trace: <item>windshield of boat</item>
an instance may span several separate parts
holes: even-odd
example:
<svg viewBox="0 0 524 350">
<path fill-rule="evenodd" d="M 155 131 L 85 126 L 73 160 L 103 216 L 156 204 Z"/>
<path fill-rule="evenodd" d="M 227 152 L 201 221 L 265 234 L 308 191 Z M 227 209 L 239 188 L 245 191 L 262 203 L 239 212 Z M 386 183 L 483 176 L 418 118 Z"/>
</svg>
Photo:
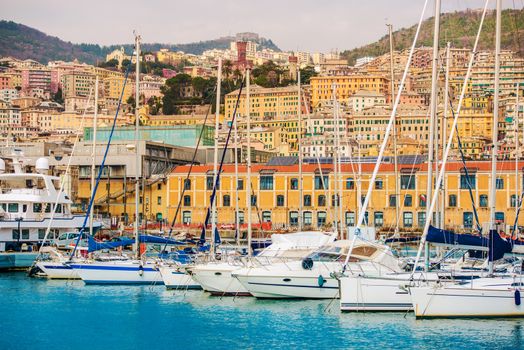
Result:
<svg viewBox="0 0 524 350">
<path fill-rule="evenodd" d="M 316 251 L 312 253 L 307 257 L 314 261 L 331 262 L 344 262 L 347 251 L 347 248 L 328 246 L 322 246 Z"/>
</svg>

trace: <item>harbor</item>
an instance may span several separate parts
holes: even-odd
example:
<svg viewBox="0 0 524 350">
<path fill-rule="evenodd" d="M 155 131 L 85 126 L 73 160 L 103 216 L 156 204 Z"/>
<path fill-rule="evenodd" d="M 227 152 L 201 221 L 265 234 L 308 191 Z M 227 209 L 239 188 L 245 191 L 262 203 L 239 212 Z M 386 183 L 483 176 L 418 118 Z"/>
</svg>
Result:
<svg viewBox="0 0 524 350">
<path fill-rule="evenodd" d="M 211 342 L 216 349 L 246 348 L 261 349 L 276 348 L 310 348 L 337 349 L 360 348 L 447 349 L 474 348 L 520 349 L 524 346 L 524 324 L 522 319 L 474 319 L 416 320 L 411 314 L 399 313 L 340 313 L 335 302 L 328 300 L 262 300 L 246 297 L 228 298 L 212 297 L 201 291 L 167 290 L 162 286 L 85 286 L 80 282 L 27 279 L 24 273 L 2 273 L 0 277 L 0 292 L 4 301 L 0 306 L 0 312 L 4 318 L 1 342 L 2 349 L 38 349 L 50 347 L 57 349 L 93 349 L 116 348 L 125 350 L 148 347 L 154 344 L 164 347 L 182 347 L 190 349 L 208 348 Z M 30 321 L 25 315 L 32 314 Z"/>
<path fill-rule="evenodd" d="M 323 56 L 300 51 L 283 52 L 272 41 L 250 32 L 183 46 L 146 42 L 147 30 L 132 30 L 133 43 L 121 47 L 71 44 L 71 54 L 93 62 L 47 60 L 46 64 L 16 57 L 0 58 L 0 260 L 0 313 L 4 318 L 0 340 L 0 349 L 139 349 L 151 347 L 247 349 L 335 349 L 386 348 L 419 349 L 475 348 L 524 349 L 524 105 L 524 53 L 518 43 L 524 23 L 524 9 L 511 8 L 501 0 L 485 0 L 482 8 L 451 13 L 442 0 L 417 1 L 418 22 L 406 30 L 386 24 L 387 34 L 370 46 Z M 22 25 L 0 21 L 0 40 L 3 26 L 16 33 Z M 181 51 L 182 46 L 199 54 Z"/>
</svg>

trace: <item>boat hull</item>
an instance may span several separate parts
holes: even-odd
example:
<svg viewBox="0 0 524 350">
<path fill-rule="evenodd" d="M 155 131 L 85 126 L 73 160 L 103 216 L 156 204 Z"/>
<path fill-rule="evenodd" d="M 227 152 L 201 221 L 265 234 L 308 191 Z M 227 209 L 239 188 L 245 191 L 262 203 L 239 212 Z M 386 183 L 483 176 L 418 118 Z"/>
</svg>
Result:
<svg viewBox="0 0 524 350">
<path fill-rule="evenodd" d="M 524 316 L 524 312 L 523 297 L 524 291 L 523 287 L 511 287 L 511 280 L 505 288 L 494 278 L 492 285 L 485 285 L 477 287 L 474 281 L 472 287 L 468 288 L 463 285 L 441 286 L 436 287 L 432 286 L 416 287 L 410 289 L 416 318 L 429 318 L 470 317 L 520 317 Z M 519 290 L 520 295 L 517 299 L 516 292 L 516 288 Z M 518 298 L 520 301 L 520 306 L 515 302 Z"/>
<path fill-rule="evenodd" d="M 178 267 L 160 267 L 159 270 L 162 277 L 163 282 L 167 289 L 192 289 L 197 290 L 202 289 L 202 286 L 195 281 L 194 280 L 191 275 L 180 271 Z"/>
<path fill-rule="evenodd" d="M 125 262 L 126 263 L 116 262 L 111 262 L 107 263 L 94 263 L 70 264 L 85 284 L 122 284 L 131 285 L 150 284 L 163 285 L 163 281 L 159 271 L 155 264 L 144 264 Z"/>
<path fill-rule="evenodd" d="M 0 252 L 0 270 L 7 270 L 26 269 L 32 266 L 38 254 L 37 252 Z"/>
<path fill-rule="evenodd" d="M 49 279 L 80 279 L 80 277 L 76 271 L 70 266 L 61 262 L 56 262 L 48 261 L 50 262 L 43 261 L 39 261 L 36 265 L 46 276 Z"/>
<path fill-rule="evenodd" d="M 251 296 L 251 294 L 237 279 L 232 276 L 232 272 L 238 268 L 238 267 L 225 264 L 216 264 L 216 266 L 210 264 L 208 265 L 200 266 L 190 269 L 193 279 L 202 286 L 203 289 L 212 295 L 219 296 Z"/>
</svg>

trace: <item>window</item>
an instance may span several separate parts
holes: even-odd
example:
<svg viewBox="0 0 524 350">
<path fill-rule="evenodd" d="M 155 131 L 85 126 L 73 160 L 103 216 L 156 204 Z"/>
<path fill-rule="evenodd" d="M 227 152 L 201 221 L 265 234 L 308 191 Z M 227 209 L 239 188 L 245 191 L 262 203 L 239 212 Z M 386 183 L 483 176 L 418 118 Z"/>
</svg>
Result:
<svg viewBox="0 0 524 350">
<path fill-rule="evenodd" d="M 238 217 L 237 221 L 239 225 L 240 225 L 244 224 L 245 220 L 244 217 L 244 213 L 243 211 L 239 211 L 238 213 Z M 236 212 L 235 215 L 236 217 Z"/>
<path fill-rule="evenodd" d="M 22 229 L 22 236 L 21 238 L 25 240 L 28 240 L 29 238 L 29 229 Z"/>
<path fill-rule="evenodd" d="M 298 183 L 299 183 L 297 178 L 292 178 L 290 181 L 290 189 L 293 190 L 298 190 Z"/>
<path fill-rule="evenodd" d="M 223 198 L 223 206 L 225 207 L 229 207 L 231 204 L 230 195 L 224 195 Z"/>
<path fill-rule="evenodd" d="M 463 215 L 463 224 L 464 228 L 472 228 L 473 224 L 473 213 L 471 212 L 464 212 Z"/>
<path fill-rule="evenodd" d="M 8 206 L 8 212 L 11 213 L 17 213 L 19 209 L 19 207 L 18 203 L 9 203 Z"/>
<path fill-rule="evenodd" d="M 353 178 L 347 178 L 346 181 L 346 189 L 354 189 L 354 182 Z"/>
<path fill-rule="evenodd" d="M 317 214 L 317 227 L 321 227 L 326 225 L 326 218 L 327 216 L 325 211 L 319 211 Z"/>
<path fill-rule="evenodd" d="M 289 214 L 289 222 L 290 226 L 298 226 L 298 212 L 294 211 L 291 211 Z"/>
<path fill-rule="evenodd" d="M 419 197 L 419 206 L 423 208 L 426 207 L 427 203 L 427 198 L 425 194 L 421 194 Z"/>
<path fill-rule="evenodd" d="M 332 204 L 330 205 L 335 206 L 340 206 L 340 198 L 338 194 L 334 194 L 333 196 L 332 194 Z"/>
<path fill-rule="evenodd" d="M 326 199 L 325 195 L 319 195 L 318 198 L 318 206 L 322 207 L 325 206 L 326 206 Z"/>
<path fill-rule="evenodd" d="M 479 200 L 479 206 L 482 207 L 487 207 L 488 205 L 488 196 L 486 195 L 480 195 Z"/>
<path fill-rule="evenodd" d="M 41 213 L 42 211 L 42 204 L 40 203 L 33 203 L 33 213 Z"/>
<path fill-rule="evenodd" d="M 262 214 L 262 222 L 271 222 L 271 211 L 263 211 Z"/>
<path fill-rule="evenodd" d="M 19 240 L 20 238 L 19 232 L 18 229 L 13 229 L 12 232 L 12 239 L 15 240 Z"/>
<path fill-rule="evenodd" d="M 276 200 L 277 204 L 275 204 L 279 207 L 283 207 L 284 206 L 284 202 L 285 200 L 284 195 L 277 195 Z"/>
<path fill-rule="evenodd" d="M 329 180 L 328 176 L 325 176 L 321 177 L 320 175 L 316 175 L 314 180 L 315 184 L 315 188 L 316 190 L 329 189 Z"/>
<path fill-rule="evenodd" d="M 163 197 L 159 196 L 157 198 L 157 204 L 160 205 L 162 204 L 162 198 Z"/>
<path fill-rule="evenodd" d="M 303 204 L 304 206 L 308 206 L 308 207 L 312 205 L 311 200 L 311 195 L 304 195 L 303 200 Z"/>
<path fill-rule="evenodd" d="M 184 190 L 190 190 L 191 188 L 191 180 L 189 179 L 185 179 L 184 182 Z M 212 178 L 211 179 L 212 181 Z"/>
<path fill-rule="evenodd" d="M 374 223 L 375 227 L 382 227 L 384 223 L 384 221 L 383 212 L 375 212 L 374 215 Z"/>
<path fill-rule="evenodd" d="M 392 207 L 396 207 L 396 195 L 390 195 L 389 198 L 389 206 Z"/>
<path fill-rule="evenodd" d="M 504 189 L 504 182 L 503 178 L 496 178 L 496 189 Z"/>
<path fill-rule="evenodd" d="M 449 194 L 448 201 L 448 206 L 451 207 L 456 207 L 457 205 L 457 196 L 453 194 L 451 194 L 450 196 Z"/>
<path fill-rule="evenodd" d="M 460 188 L 463 189 L 468 189 L 471 187 L 472 189 L 476 188 L 476 176 L 475 174 L 471 174 L 468 176 L 464 174 L 461 174 L 460 179 Z"/>
<path fill-rule="evenodd" d="M 345 215 L 345 220 L 346 226 L 354 227 L 355 225 L 355 213 L 353 212 L 346 212 Z"/>
<path fill-rule="evenodd" d="M 375 181 L 375 189 L 383 189 L 383 180 L 381 178 L 377 178 Z"/>
<path fill-rule="evenodd" d="M 404 227 L 412 227 L 413 225 L 413 213 L 411 212 L 404 212 L 403 215 L 403 223 Z"/>
<path fill-rule="evenodd" d="M 401 189 L 415 189 L 415 176 L 410 174 L 411 175 L 401 175 Z"/>
<path fill-rule="evenodd" d="M 187 195 L 185 195 L 183 199 L 184 206 L 191 206 L 191 196 Z"/>
<path fill-rule="evenodd" d="M 495 222 L 498 223 L 504 223 L 505 221 L 505 219 L 504 212 L 495 212 Z"/>
<path fill-rule="evenodd" d="M 308 211 L 304 211 L 303 214 L 303 222 L 305 226 L 311 226 L 312 224 L 312 212 Z"/>
<path fill-rule="evenodd" d="M 251 206 L 257 206 L 257 197 L 256 195 L 252 195 L 250 196 L 251 202 Z"/>
<path fill-rule="evenodd" d="M 243 190 L 244 188 L 244 180 L 242 179 L 238 179 L 237 188 L 237 190 Z"/>
<path fill-rule="evenodd" d="M 404 206 L 407 207 L 411 207 L 412 205 L 412 196 L 410 195 L 405 195 L 404 202 Z"/>
<path fill-rule="evenodd" d="M 273 190 L 273 175 L 263 175 L 261 176 L 260 177 L 260 190 Z"/>
<path fill-rule="evenodd" d="M 426 220 L 426 212 L 418 212 L 417 216 L 418 222 L 418 226 L 419 228 L 423 228 L 425 226 Z"/>
<path fill-rule="evenodd" d="M 214 176 L 212 175 L 208 175 L 206 178 L 206 189 L 208 190 L 212 190 L 214 186 L 213 187 L 213 182 Z"/>
<path fill-rule="evenodd" d="M 38 229 L 38 238 L 39 240 L 43 240 L 45 237 L 46 229 Z"/>
<path fill-rule="evenodd" d="M 512 196 L 511 194 L 510 201 L 510 207 L 514 207 L 513 208 L 517 206 L 517 197 L 514 193 Z"/>
<path fill-rule="evenodd" d="M 182 216 L 183 224 L 187 225 L 191 224 L 191 212 L 189 211 L 183 211 Z"/>
<path fill-rule="evenodd" d="M 55 211 L 55 213 L 60 213 L 62 212 L 62 208 L 61 204 L 57 204 Z"/>
</svg>

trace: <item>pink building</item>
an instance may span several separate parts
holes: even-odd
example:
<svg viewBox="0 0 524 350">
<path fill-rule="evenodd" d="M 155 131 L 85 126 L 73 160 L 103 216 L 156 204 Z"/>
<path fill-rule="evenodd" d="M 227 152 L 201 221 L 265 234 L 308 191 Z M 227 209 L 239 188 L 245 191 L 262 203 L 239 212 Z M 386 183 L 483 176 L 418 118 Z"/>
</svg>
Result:
<svg viewBox="0 0 524 350">
<path fill-rule="evenodd" d="M 162 76 L 167 79 L 171 78 L 177 75 L 177 72 L 173 70 L 165 68 L 163 69 L 162 70 Z"/>
<path fill-rule="evenodd" d="M 22 91 L 27 92 L 31 91 L 33 89 L 41 89 L 46 92 L 51 92 L 51 71 L 47 69 L 23 69 L 22 72 Z"/>
</svg>

